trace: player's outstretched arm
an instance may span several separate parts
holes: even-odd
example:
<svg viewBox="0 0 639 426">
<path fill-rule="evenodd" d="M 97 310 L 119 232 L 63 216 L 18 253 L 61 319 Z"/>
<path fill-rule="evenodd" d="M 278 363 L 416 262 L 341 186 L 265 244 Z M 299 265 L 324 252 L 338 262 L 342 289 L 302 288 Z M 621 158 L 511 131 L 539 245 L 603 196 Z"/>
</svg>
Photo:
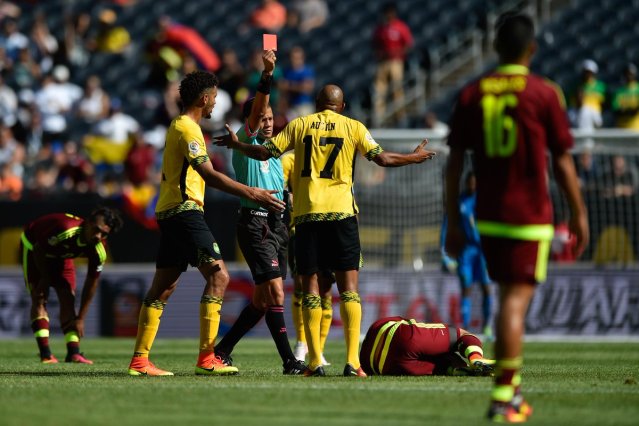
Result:
<svg viewBox="0 0 639 426">
<path fill-rule="evenodd" d="M 421 163 L 429 159 L 431 159 L 437 154 L 433 151 L 429 151 L 423 148 L 428 144 L 428 140 L 424 139 L 415 149 L 412 153 L 402 154 L 388 151 L 384 151 L 373 158 L 373 161 L 380 166 L 385 167 L 398 167 L 413 164 Z"/>
<path fill-rule="evenodd" d="M 571 213 L 570 224 L 570 231 L 577 237 L 577 242 L 574 255 L 578 256 L 583 252 L 589 241 L 589 229 L 586 209 L 579 187 L 573 159 L 569 151 L 563 152 L 565 153 L 553 155 L 553 168 L 558 185 L 561 187 L 567 198 Z"/>
<path fill-rule="evenodd" d="M 228 134 L 214 138 L 213 143 L 218 146 L 225 146 L 230 149 L 238 150 L 248 157 L 259 160 L 264 161 L 272 157 L 271 153 L 262 145 L 258 144 L 249 144 L 241 143 L 234 132 L 233 132 L 228 124 L 225 125 Z"/>
<path fill-rule="evenodd" d="M 269 190 L 247 186 L 238 182 L 215 170 L 209 160 L 196 166 L 195 169 L 202 177 L 205 181 L 207 185 L 236 196 L 250 200 L 271 211 L 280 212 L 284 210 L 286 205 L 283 201 L 276 198 L 272 195 L 278 192 L 277 190 Z"/>
</svg>

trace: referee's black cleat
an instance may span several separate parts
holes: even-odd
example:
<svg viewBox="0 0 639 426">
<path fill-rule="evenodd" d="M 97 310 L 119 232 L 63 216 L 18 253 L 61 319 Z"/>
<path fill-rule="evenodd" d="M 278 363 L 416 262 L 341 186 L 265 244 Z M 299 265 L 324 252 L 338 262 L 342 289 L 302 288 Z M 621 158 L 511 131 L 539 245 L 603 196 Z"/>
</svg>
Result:
<svg viewBox="0 0 639 426">
<path fill-rule="evenodd" d="M 316 369 L 312 370 L 307 367 L 305 368 L 304 372 L 304 376 L 307 377 L 323 377 L 326 375 L 324 370 L 322 366 L 318 366 Z"/>
<path fill-rule="evenodd" d="M 360 367 L 356 369 L 349 363 L 348 362 L 345 366 L 343 373 L 343 376 L 348 377 L 367 377 L 367 375 L 362 369 L 360 365 Z"/>
<path fill-rule="evenodd" d="M 231 356 L 223 352 L 216 349 L 214 349 L 214 352 L 217 357 L 221 360 L 224 365 L 229 366 L 233 366 L 233 360 Z"/>
<path fill-rule="evenodd" d="M 283 366 L 283 375 L 301 375 L 305 373 L 306 367 L 303 361 L 295 359 L 289 359 Z"/>
</svg>

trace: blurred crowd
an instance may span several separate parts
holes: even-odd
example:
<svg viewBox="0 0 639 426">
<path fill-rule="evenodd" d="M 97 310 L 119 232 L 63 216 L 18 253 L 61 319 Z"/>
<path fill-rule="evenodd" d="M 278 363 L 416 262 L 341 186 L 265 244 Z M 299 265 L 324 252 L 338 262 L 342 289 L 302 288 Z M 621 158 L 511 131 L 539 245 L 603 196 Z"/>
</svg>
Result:
<svg viewBox="0 0 639 426">
<path fill-rule="evenodd" d="M 126 28 L 118 24 L 118 11 L 134 4 L 135 0 L 96 1 L 89 9 L 74 11 L 71 7 L 65 17 L 64 28 L 52 31 L 44 13 L 38 11 L 37 2 L 27 3 L 0 1 L 0 200 L 42 199 L 73 193 L 96 193 L 105 198 L 119 198 L 129 213 L 153 227 L 153 209 L 158 188 L 165 129 L 180 110 L 178 87 L 181 77 L 196 69 L 204 69 L 217 73 L 220 82 L 214 115 L 203 126 L 208 137 L 222 130 L 225 122 L 238 128 L 243 103 L 254 95 L 262 70 L 261 51 L 252 52 L 247 63 L 242 63 L 233 49 L 216 52 L 196 30 L 167 16 L 161 17 L 147 40 L 132 40 Z M 294 46 L 287 52 L 281 52 L 271 99 L 276 113 L 276 128 L 281 129 L 294 117 L 312 112 L 314 106 L 315 74 L 313 67 L 307 64 L 303 47 Z M 149 70 L 144 87 L 136 88 L 151 100 L 152 120 L 142 120 L 102 84 L 102 69 L 80 81 L 74 77 L 98 56 L 120 57 L 122 61 L 130 60 L 134 52 L 143 52 Z M 245 25 L 273 33 L 285 26 L 295 27 L 299 32 L 307 32 L 323 25 L 328 17 L 328 8 L 323 0 L 300 0 L 289 2 L 288 9 L 275 0 L 263 0 L 247 17 Z M 214 167 L 232 175 L 229 156 L 226 151 L 212 147 Z"/>
<path fill-rule="evenodd" d="M 180 110 L 178 87 L 181 77 L 198 68 L 215 72 L 221 81 L 213 117 L 202 125 L 209 137 L 223 130 L 224 122 L 239 127 L 242 104 L 254 94 L 262 71 L 261 50 L 253 51 L 244 62 L 235 50 L 226 48 L 216 51 L 197 30 L 168 16 L 160 16 L 145 40 L 133 40 L 126 27 L 120 24 L 119 14 L 137 0 L 94 1 L 89 8 L 73 10 L 74 1 L 63 2 L 68 8 L 62 27 L 50 28 L 46 14 L 37 11 L 39 2 L 0 2 L 0 200 L 42 199 L 72 193 L 95 193 L 105 198 L 118 198 L 131 213 L 152 228 L 154 200 L 157 194 L 165 129 Z M 574 87 L 565 88 L 572 127 L 588 130 L 607 125 L 633 129 L 639 129 L 639 88 L 636 65 L 629 63 L 618 83 L 598 81 L 598 64 L 591 59 L 581 63 L 581 78 Z M 395 4 L 391 2 L 379 5 L 378 21 L 371 35 L 371 48 L 376 59 L 371 108 L 375 114 L 386 117 L 397 125 L 406 122 L 406 111 L 394 108 L 404 97 L 401 87 L 407 55 L 414 46 L 411 30 L 398 14 Z M 294 118 L 313 111 L 317 74 L 303 47 L 298 45 L 279 52 L 271 100 L 274 111 L 276 132 Z M 238 31 L 278 32 L 284 28 L 292 28 L 302 34 L 323 28 L 330 16 L 325 0 L 260 0 L 246 16 Z M 592 198 L 634 197 L 639 189 L 638 158 L 602 156 L 595 150 L 587 149 L 577 160 L 584 189 Z M 144 103 L 146 111 L 136 111 L 102 85 L 109 67 L 86 67 L 100 57 L 119 58 L 123 63 L 134 59 L 146 63 L 144 86 L 130 89 L 153 101 Z M 443 138 L 449 128 L 431 110 L 410 125 L 429 129 Z M 214 167 L 232 176 L 228 151 L 211 146 Z M 97 70 L 88 76 L 85 69 Z"/>
</svg>

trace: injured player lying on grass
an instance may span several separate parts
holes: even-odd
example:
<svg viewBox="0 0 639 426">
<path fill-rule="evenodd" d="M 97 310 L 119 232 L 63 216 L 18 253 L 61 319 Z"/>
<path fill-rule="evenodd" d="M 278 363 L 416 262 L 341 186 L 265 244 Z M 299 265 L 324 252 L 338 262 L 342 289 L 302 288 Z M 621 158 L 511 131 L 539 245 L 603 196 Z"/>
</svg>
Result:
<svg viewBox="0 0 639 426">
<path fill-rule="evenodd" d="M 492 376 L 494 360 L 484 359 L 481 339 L 463 329 L 441 323 L 425 323 L 399 317 L 386 317 L 378 320 L 371 325 L 362 344 L 360 355 L 363 370 L 369 375 L 409 375 L 413 376 L 430 375 L 475 376 Z"/>
</svg>

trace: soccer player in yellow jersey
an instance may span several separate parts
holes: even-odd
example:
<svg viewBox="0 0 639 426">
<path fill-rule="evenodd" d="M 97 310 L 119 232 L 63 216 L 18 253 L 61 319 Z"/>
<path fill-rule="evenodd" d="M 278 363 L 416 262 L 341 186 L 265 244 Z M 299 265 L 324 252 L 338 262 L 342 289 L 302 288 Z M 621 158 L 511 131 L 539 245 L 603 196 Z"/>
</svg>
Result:
<svg viewBox="0 0 639 426">
<path fill-rule="evenodd" d="M 291 303 L 291 309 L 294 326 L 297 338 L 294 354 L 298 360 L 304 361 L 308 350 L 304 329 L 304 325 L 302 313 L 302 304 L 303 296 L 301 276 L 297 272 L 294 252 L 295 242 L 295 227 L 293 221 L 290 219 L 289 228 L 288 261 L 293 280 L 294 288 Z M 323 354 L 325 345 L 332 321 L 333 310 L 332 305 L 332 286 L 335 281 L 335 277 L 331 270 L 320 271 L 318 278 L 321 298 L 322 317 L 320 324 L 320 345 L 322 366 L 331 365 L 325 359 Z M 289 180 L 293 172 L 294 160 L 294 151 L 289 151 L 280 157 L 284 178 L 284 185 L 289 194 L 288 204 L 290 213 L 293 198 L 291 182 Z"/>
<path fill-rule="evenodd" d="M 237 374 L 237 368 L 225 365 L 213 352 L 220 321 L 220 312 L 225 290 L 230 280 L 218 246 L 204 219 L 203 210 L 205 185 L 207 185 L 252 201 L 272 211 L 282 211 L 286 204 L 272 196 L 276 191 L 250 187 L 239 183 L 214 170 L 208 155 L 199 122 L 203 118 L 210 118 L 217 93 L 218 79 L 214 74 L 202 71 L 190 72 L 182 81 L 179 89 L 183 112 L 173 120 L 167 132 L 164 151 L 159 199 L 156 208 L 156 215 L 161 233 L 161 239 L 156 264 L 156 271 L 151 287 L 146 295 L 140 312 L 137 337 L 134 352 L 128 371 L 129 375 L 168 376 L 174 373 L 157 368 L 149 360 L 149 353 L 157 332 L 163 310 L 169 298 L 177 286 L 179 277 L 189 264 L 197 267 L 206 281 L 200 303 L 200 334 L 199 355 L 194 374 L 204 375 Z"/>
<path fill-rule="evenodd" d="M 358 152 L 369 160 L 383 167 L 394 167 L 423 162 L 436 154 L 424 149 L 427 141 L 422 141 L 412 153 L 404 154 L 383 151 L 362 123 L 342 115 L 345 106 L 342 89 L 335 85 L 325 85 L 316 96 L 316 113 L 294 119 L 275 137 L 262 145 L 241 144 L 227 125 L 228 135 L 216 140 L 216 144 L 239 150 L 250 157 L 262 160 L 279 156 L 286 151 L 294 150 L 295 158 L 292 182 L 294 196 L 293 218 L 296 229 L 296 241 L 295 254 L 298 274 L 303 278 L 303 314 L 309 354 L 306 376 L 324 376 L 320 346 L 321 298 L 319 292 L 318 272 L 325 269 L 334 271 L 340 296 L 340 311 L 344 326 L 346 345 L 346 364 L 343 372 L 345 376 L 366 376 L 360 365 L 358 351 L 362 312 L 358 290 L 358 275 L 361 253 L 357 220 L 358 209 L 353 196 L 353 165 Z"/>
</svg>

